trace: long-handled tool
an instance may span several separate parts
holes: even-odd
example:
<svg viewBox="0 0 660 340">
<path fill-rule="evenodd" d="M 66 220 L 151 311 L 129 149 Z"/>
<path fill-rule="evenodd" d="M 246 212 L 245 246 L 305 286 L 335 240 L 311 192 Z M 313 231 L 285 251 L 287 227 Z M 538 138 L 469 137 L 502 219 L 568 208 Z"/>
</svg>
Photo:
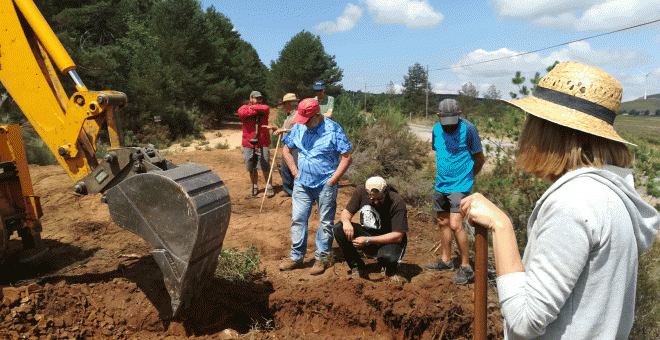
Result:
<svg viewBox="0 0 660 340">
<path fill-rule="evenodd" d="M 277 159 L 277 154 L 281 138 L 281 133 L 278 137 L 278 139 L 275 152 L 271 166 L 268 178 L 266 185 L 266 192 L 268 189 L 268 185 L 270 182 L 271 177 L 276 159 Z M 261 206 L 260 209 L 260 213 L 262 210 L 265 199 L 266 194 L 264 193 L 262 200 Z"/>
<path fill-rule="evenodd" d="M 475 224 L 475 277 L 474 294 L 475 298 L 474 303 L 475 316 L 474 325 L 474 340 L 486 340 L 487 336 L 487 275 L 488 253 L 488 230 L 481 226 Z"/>
<path fill-rule="evenodd" d="M 253 147 L 253 153 L 251 158 L 251 162 L 253 163 L 255 167 L 252 171 L 257 172 L 256 167 L 259 161 L 258 149 L 260 126 L 261 128 L 261 116 L 258 114 L 254 116 L 255 122 L 255 133 L 252 139 L 248 141 Z M 252 198 L 256 197 L 256 193 L 253 187 L 251 193 L 247 198 Z M 256 178 L 258 179 L 258 173 Z"/>
</svg>

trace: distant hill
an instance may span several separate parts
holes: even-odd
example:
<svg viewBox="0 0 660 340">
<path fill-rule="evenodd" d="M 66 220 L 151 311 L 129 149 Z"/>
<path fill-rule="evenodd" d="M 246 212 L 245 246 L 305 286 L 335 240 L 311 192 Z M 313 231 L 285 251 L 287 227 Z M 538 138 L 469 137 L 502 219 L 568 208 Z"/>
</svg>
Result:
<svg viewBox="0 0 660 340">
<path fill-rule="evenodd" d="M 632 109 L 638 113 L 644 112 L 649 109 L 650 115 L 654 115 L 658 109 L 660 111 L 660 94 L 654 94 L 652 95 L 647 95 L 647 99 L 640 98 L 630 101 L 621 103 L 619 114 L 630 113 Z"/>
</svg>

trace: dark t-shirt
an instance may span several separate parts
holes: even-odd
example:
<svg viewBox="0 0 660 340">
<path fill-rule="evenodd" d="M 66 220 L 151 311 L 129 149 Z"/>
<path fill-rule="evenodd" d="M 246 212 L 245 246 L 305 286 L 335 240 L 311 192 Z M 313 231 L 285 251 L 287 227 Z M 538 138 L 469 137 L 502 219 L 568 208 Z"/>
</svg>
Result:
<svg viewBox="0 0 660 340">
<path fill-rule="evenodd" d="M 385 200 L 380 207 L 373 205 L 372 206 L 379 214 L 381 221 L 381 229 L 377 234 L 381 235 L 393 232 L 400 232 L 404 233 L 408 232 L 407 212 L 405 203 L 400 195 L 392 190 L 388 188 Z M 371 201 L 363 184 L 357 187 L 351 199 L 345 209 L 354 215 L 365 205 L 371 205 Z"/>
</svg>

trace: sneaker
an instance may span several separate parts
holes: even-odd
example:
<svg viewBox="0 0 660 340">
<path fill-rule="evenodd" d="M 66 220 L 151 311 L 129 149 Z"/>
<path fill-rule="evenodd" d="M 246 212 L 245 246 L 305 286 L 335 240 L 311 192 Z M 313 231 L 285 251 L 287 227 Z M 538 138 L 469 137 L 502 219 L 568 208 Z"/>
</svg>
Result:
<svg viewBox="0 0 660 340">
<path fill-rule="evenodd" d="M 244 198 L 249 199 L 256 198 L 258 194 L 258 188 L 257 186 L 253 186 L 251 193 L 251 194 Z"/>
<path fill-rule="evenodd" d="M 319 275 L 325 272 L 325 270 L 331 266 L 332 264 L 330 258 L 326 258 L 322 259 L 316 259 L 314 264 L 312 268 L 310 270 L 310 275 Z"/>
<path fill-rule="evenodd" d="M 287 271 L 295 269 L 302 268 L 303 266 L 303 261 L 298 262 L 290 259 L 286 259 L 286 260 L 282 262 L 279 266 L 280 271 Z"/>
<path fill-rule="evenodd" d="M 456 284 L 461 285 L 465 285 L 468 283 L 472 282 L 474 278 L 474 272 L 472 268 L 470 267 L 465 267 L 461 266 L 458 271 L 456 275 L 453 279 Z"/>
<path fill-rule="evenodd" d="M 444 262 L 441 258 L 436 261 L 429 263 L 426 264 L 425 267 L 426 270 L 437 271 L 453 271 L 454 269 L 454 265 L 452 261 L 446 262 Z"/>
<path fill-rule="evenodd" d="M 356 267 L 351 269 L 351 277 L 354 279 L 369 279 L 369 276 L 366 270 L 360 270 Z"/>
<path fill-rule="evenodd" d="M 274 196 L 275 194 L 272 185 L 268 185 L 268 186 L 265 192 L 266 197 L 270 198 Z"/>
</svg>

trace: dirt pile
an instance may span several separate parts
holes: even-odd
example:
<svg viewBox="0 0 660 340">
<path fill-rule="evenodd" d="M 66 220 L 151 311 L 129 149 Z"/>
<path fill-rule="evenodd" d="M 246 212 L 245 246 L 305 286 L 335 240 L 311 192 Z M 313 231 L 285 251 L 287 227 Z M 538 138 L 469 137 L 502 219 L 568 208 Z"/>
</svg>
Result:
<svg viewBox="0 0 660 340">
<path fill-rule="evenodd" d="M 175 163 L 194 162 L 207 166 L 221 177 L 229 189 L 232 202 L 232 215 L 224 246 L 241 250 L 253 245 L 259 251 L 265 275 L 257 281 L 244 284 L 233 284 L 221 279 L 212 279 L 178 320 L 161 320 L 158 308 L 170 302 L 160 272 L 145 241 L 112 223 L 106 207 L 97 196 L 79 196 L 72 193 L 70 180 L 59 166 L 30 166 L 36 194 L 41 196 L 44 211 L 42 239 L 46 252 L 32 261 L 20 262 L 16 256 L 9 256 L 0 266 L 0 287 L 3 293 L 0 308 L 0 338 L 67 339 L 99 338 L 124 339 L 242 338 L 246 334 L 255 339 L 277 338 L 320 339 L 472 339 L 473 301 L 473 285 L 456 286 L 451 279 L 454 273 L 423 272 L 422 265 L 436 257 L 430 251 L 439 237 L 433 224 L 411 218 L 409 240 L 402 268 L 408 283 L 401 285 L 382 280 L 379 267 L 371 260 L 370 280 L 351 279 L 336 244 L 333 251 L 338 262 L 320 276 L 311 276 L 308 272 L 313 263 L 314 235 L 318 226 L 318 215 L 315 208 L 310 220 L 308 251 L 304 268 L 288 272 L 278 271 L 279 262 L 288 256 L 290 245 L 291 199 L 281 191 L 279 175 L 274 174 L 275 197 L 266 200 L 260 214 L 261 198 L 249 200 L 244 198 L 250 187 L 240 150 L 233 148 L 210 151 L 197 150 L 167 157 Z M 501 317 L 493 291 L 489 295 L 489 339 L 500 338 L 502 333 Z M 346 182 L 339 182 L 338 215 L 347 203 L 353 190 Z M 20 240 L 13 236 L 10 242 L 13 252 L 20 248 Z M 222 131 L 223 136 L 232 134 L 240 125 L 229 131 Z M 260 177 L 261 195 L 264 181 Z"/>
</svg>

